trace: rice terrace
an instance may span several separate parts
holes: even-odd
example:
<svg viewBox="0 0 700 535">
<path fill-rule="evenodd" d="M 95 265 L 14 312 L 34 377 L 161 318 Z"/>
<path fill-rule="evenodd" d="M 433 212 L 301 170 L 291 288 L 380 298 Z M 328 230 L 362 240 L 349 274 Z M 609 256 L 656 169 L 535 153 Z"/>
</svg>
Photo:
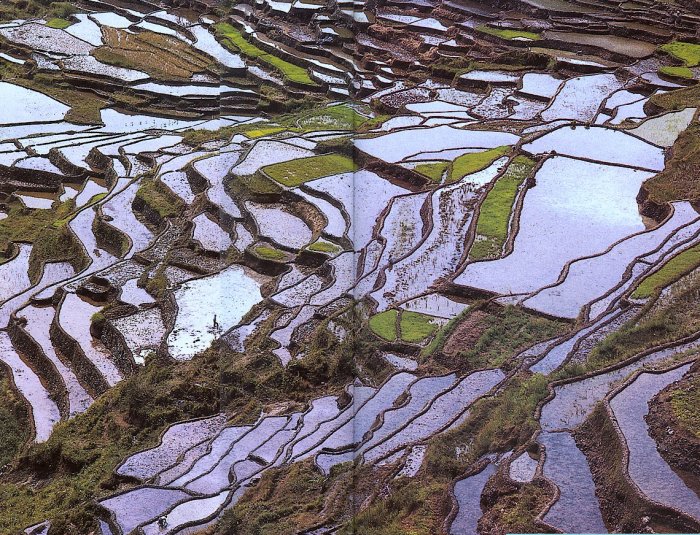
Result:
<svg viewBox="0 0 700 535">
<path fill-rule="evenodd" d="M 5 0 L 0 3 L 0 534 L 53 535 L 502 535 L 509 533 L 699 533 L 700 521 L 700 1 L 691 0 Z"/>
</svg>

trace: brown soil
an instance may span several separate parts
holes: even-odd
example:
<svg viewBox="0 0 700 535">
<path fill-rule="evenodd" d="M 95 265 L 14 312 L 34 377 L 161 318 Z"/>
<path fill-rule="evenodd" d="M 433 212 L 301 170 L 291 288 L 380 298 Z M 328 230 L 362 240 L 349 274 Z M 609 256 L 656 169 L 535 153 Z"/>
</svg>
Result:
<svg viewBox="0 0 700 535">
<path fill-rule="evenodd" d="M 464 321 L 457 325 L 445 344 L 443 351 L 446 355 L 453 356 L 465 351 L 472 349 L 481 336 L 488 325 L 483 320 L 490 315 L 482 311 L 473 311 Z"/>
</svg>

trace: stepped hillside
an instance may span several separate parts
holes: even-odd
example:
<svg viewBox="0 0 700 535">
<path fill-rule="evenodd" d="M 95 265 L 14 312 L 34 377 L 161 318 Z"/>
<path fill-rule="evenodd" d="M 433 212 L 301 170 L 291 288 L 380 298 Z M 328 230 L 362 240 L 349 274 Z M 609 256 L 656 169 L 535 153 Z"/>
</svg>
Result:
<svg viewBox="0 0 700 535">
<path fill-rule="evenodd" d="M 0 534 L 456 535 L 521 533 L 696 532 L 700 529 L 700 128 L 700 4 L 695 0 L 163 0 L 7 0 L 0 10 Z"/>
</svg>

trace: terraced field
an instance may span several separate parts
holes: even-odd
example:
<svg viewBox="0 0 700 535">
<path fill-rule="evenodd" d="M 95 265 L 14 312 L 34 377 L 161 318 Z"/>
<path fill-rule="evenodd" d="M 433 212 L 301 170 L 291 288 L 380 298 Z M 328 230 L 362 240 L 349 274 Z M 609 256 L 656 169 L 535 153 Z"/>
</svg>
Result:
<svg viewBox="0 0 700 535">
<path fill-rule="evenodd" d="M 255 2 L 107 0 L 9 1 L 0 12 L 0 404 L 0 533 L 55 534 L 450 534 L 554 532 L 696 532 L 700 527 L 700 433 L 696 391 L 700 337 L 700 224 L 698 112 L 700 105 L 700 7 L 692 2 L 546 0 L 272 1 Z"/>
</svg>

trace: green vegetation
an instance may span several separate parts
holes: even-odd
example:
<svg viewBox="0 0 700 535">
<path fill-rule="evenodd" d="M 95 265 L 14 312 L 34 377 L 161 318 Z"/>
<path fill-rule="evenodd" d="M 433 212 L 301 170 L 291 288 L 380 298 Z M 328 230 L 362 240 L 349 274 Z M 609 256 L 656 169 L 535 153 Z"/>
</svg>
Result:
<svg viewBox="0 0 700 535">
<path fill-rule="evenodd" d="M 634 291 L 631 296 L 633 298 L 642 299 L 650 297 L 681 277 L 700 266 L 700 246 L 695 246 L 675 256 L 668 261 L 658 270 L 645 278 Z"/>
<path fill-rule="evenodd" d="M 269 246 L 258 245 L 253 250 L 256 255 L 263 259 L 273 261 L 284 261 L 286 258 L 286 256 L 283 252 Z"/>
<path fill-rule="evenodd" d="M 28 431 L 30 427 L 28 412 L 23 400 L 18 396 L 13 388 L 5 367 L 0 366 L 0 469 L 6 465 L 19 451 L 23 445 L 29 438 Z"/>
<path fill-rule="evenodd" d="M 166 186 L 158 180 L 152 179 L 143 179 L 136 194 L 136 198 L 142 201 L 162 218 L 173 217 L 177 216 L 184 210 L 185 206 L 184 202 Z"/>
<path fill-rule="evenodd" d="M 273 125 L 274 126 L 256 126 L 249 129 L 243 129 L 242 132 L 243 134 L 252 139 L 256 139 L 262 137 L 272 135 L 286 130 L 282 127 Z"/>
<path fill-rule="evenodd" d="M 395 341 L 397 336 L 397 323 L 398 311 L 395 309 L 391 309 L 375 315 L 369 319 L 369 326 L 371 331 L 387 341 Z"/>
<path fill-rule="evenodd" d="M 682 61 L 686 67 L 694 67 L 700 65 L 700 45 L 681 41 L 675 41 L 662 45 L 659 49 Z"/>
<path fill-rule="evenodd" d="M 434 318 L 425 314 L 409 311 L 402 311 L 400 322 L 400 334 L 403 341 L 411 343 L 418 343 L 430 336 L 437 330 L 437 325 L 433 322 Z"/>
<path fill-rule="evenodd" d="M 689 385 L 683 385 L 682 387 L 670 389 L 670 400 L 673 413 L 682 426 L 697 437 L 700 438 L 700 410 L 697 409 L 700 407 L 700 375 L 694 374 L 688 378 Z"/>
<path fill-rule="evenodd" d="M 369 322 L 370 330 L 385 340 L 390 341 L 394 341 L 398 338 L 407 343 L 418 343 L 435 333 L 438 327 L 434 322 L 434 318 L 425 314 L 409 311 L 399 311 L 395 309 L 391 309 L 375 315 L 370 318 Z"/>
<path fill-rule="evenodd" d="M 436 162 L 430 163 L 420 164 L 415 167 L 415 171 L 422 174 L 430 179 L 434 182 L 439 183 L 450 165 L 448 162 Z"/>
<path fill-rule="evenodd" d="M 508 40 L 523 39 L 527 39 L 535 41 L 541 39 L 541 36 L 537 33 L 523 30 L 502 28 L 496 28 L 485 25 L 481 25 L 476 28 L 478 31 L 504 39 Z"/>
<path fill-rule="evenodd" d="M 263 172 L 276 181 L 288 187 L 293 187 L 298 186 L 306 182 L 337 174 L 351 172 L 357 170 L 357 166 L 352 159 L 346 156 L 337 154 L 323 154 L 289 161 L 271 165 L 262 168 Z"/>
<path fill-rule="evenodd" d="M 214 26 L 217 35 L 223 44 L 229 48 L 240 52 L 247 57 L 254 59 L 259 59 L 278 70 L 290 81 L 306 85 L 314 86 L 318 85 L 309 76 L 305 69 L 270 54 L 264 51 L 246 40 L 240 32 L 234 27 L 227 23 L 218 23 Z"/>
<path fill-rule="evenodd" d="M 449 177 L 450 182 L 457 181 L 468 175 L 482 170 L 486 168 L 499 158 L 507 154 L 510 150 L 510 146 L 502 146 L 483 152 L 471 153 L 465 154 L 455 159 L 451 166 Z"/>
<path fill-rule="evenodd" d="M 692 70 L 688 67 L 672 66 L 664 66 L 659 69 L 659 74 L 677 78 L 689 79 L 693 79 L 694 75 Z"/>
<path fill-rule="evenodd" d="M 651 199 L 658 203 L 663 203 L 676 200 L 695 200 L 700 199 L 700 124 L 694 122 L 677 138 L 663 171 L 644 183 L 644 187 L 650 195 Z M 698 102 L 694 105 L 700 105 L 700 92 L 698 92 Z"/>
<path fill-rule="evenodd" d="M 519 187 L 531 172 L 536 163 L 525 156 L 518 156 L 511 163 L 507 170 L 496 182 L 481 205 L 476 230 L 477 237 L 470 251 L 470 258 L 476 260 L 491 258 L 498 255 L 501 251 L 507 239 L 511 214 Z"/>
<path fill-rule="evenodd" d="M 57 29 L 64 29 L 72 25 L 73 23 L 72 21 L 56 17 L 50 19 L 46 22 L 46 26 Z"/>
<path fill-rule="evenodd" d="M 679 110 L 690 107 L 695 107 L 700 106 L 700 85 L 695 85 L 663 93 L 657 93 L 651 96 L 649 102 L 650 104 L 663 110 Z"/>
<path fill-rule="evenodd" d="M 340 251 L 342 249 L 337 245 L 327 241 L 316 241 L 307 247 L 307 249 L 312 251 L 332 254 Z"/>
</svg>

